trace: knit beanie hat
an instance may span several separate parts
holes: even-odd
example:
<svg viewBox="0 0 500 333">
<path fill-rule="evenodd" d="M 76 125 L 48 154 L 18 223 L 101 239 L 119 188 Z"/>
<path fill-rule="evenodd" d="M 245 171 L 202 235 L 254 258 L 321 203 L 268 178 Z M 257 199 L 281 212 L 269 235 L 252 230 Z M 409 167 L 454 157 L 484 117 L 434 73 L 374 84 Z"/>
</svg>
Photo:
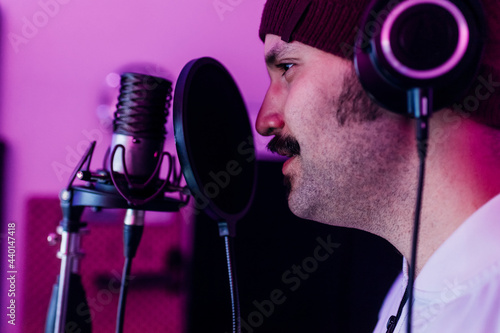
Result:
<svg viewBox="0 0 500 333">
<path fill-rule="evenodd" d="M 273 34 L 279 36 L 286 42 L 298 41 L 343 58 L 352 60 L 354 52 L 354 42 L 360 26 L 362 16 L 371 0 L 267 0 L 263 11 L 259 33 L 260 40 L 264 41 L 266 34 Z M 498 60 L 500 56 L 500 39 L 498 15 L 500 11 L 497 0 L 482 0 L 485 8 L 489 39 L 486 44 L 485 58 L 477 77 L 483 80 L 478 82 L 483 85 L 486 79 L 486 89 L 492 94 L 485 100 L 476 98 L 478 83 L 474 83 L 465 98 L 451 107 L 456 110 L 466 118 L 470 118 L 500 130 L 500 89 L 496 88 L 500 79 L 500 66 Z"/>
<path fill-rule="evenodd" d="M 264 41 L 266 34 L 272 34 L 280 36 L 285 42 L 297 41 L 344 58 L 352 59 L 354 42 L 360 23 L 361 18 L 370 0 L 268 0 L 265 5 L 259 31 L 260 40 Z"/>
</svg>

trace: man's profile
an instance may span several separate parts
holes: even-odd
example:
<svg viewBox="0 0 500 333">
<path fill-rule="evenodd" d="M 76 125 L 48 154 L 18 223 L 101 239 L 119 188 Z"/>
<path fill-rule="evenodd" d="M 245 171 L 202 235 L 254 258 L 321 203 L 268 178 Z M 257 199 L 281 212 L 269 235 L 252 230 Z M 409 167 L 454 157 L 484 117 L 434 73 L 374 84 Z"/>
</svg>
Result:
<svg viewBox="0 0 500 333">
<path fill-rule="evenodd" d="M 263 11 L 259 34 L 264 43 L 264 57 L 270 79 L 270 84 L 255 124 L 260 135 L 273 136 L 268 149 L 288 158 L 282 169 L 289 190 L 288 203 L 292 212 L 299 217 L 333 225 L 361 229 L 385 238 L 409 259 L 417 187 L 418 155 L 416 149 L 414 120 L 385 110 L 374 102 L 363 89 L 355 73 L 351 52 L 346 52 L 346 45 L 352 45 L 363 13 L 370 0 L 268 0 Z M 483 0 L 487 29 L 485 49 L 478 74 L 467 94 L 434 115 L 430 121 L 430 135 L 417 260 L 413 327 L 415 332 L 500 332 L 500 189 L 500 60 L 499 25 L 500 4 L 491 0 Z M 403 272 L 395 282 L 384 303 L 375 332 L 385 332 L 388 319 L 398 311 L 407 284 L 406 263 Z M 406 326 L 404 313 L 398 322 L 394 332 L 403 332 Z"/>
</svg>

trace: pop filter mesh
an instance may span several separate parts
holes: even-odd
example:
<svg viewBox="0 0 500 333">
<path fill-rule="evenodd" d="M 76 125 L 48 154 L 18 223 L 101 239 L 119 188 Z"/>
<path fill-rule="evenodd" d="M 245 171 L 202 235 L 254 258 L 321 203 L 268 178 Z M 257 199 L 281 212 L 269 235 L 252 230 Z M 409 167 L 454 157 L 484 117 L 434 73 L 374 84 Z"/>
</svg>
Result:
<svg viewBox="0 0 500 333">
<path fill-rule="evenodd" d="M 202 208 L 208 208 L 208 213 L 218 219 L 226 219 L 230 217 L 239 217 L 246 212 L 253 196 L 255 177 L 255 155 L 253 138 L 246 108 L 238 89 L 229 73 L 216 61 L 210 58 L 201 58 L 186 65 L 176 88 L 176 95 L 174 99 L 174 127 L 182 126 L 181 130 L 175 129 L 177 146 L 182 168 L 188 185 L 194 193 L 196 204 Z M 181 118 L 183 122 L 176 121 L 176 116 Z M 180 107 L 178 99 L 183 99 Z"/>
</svg>

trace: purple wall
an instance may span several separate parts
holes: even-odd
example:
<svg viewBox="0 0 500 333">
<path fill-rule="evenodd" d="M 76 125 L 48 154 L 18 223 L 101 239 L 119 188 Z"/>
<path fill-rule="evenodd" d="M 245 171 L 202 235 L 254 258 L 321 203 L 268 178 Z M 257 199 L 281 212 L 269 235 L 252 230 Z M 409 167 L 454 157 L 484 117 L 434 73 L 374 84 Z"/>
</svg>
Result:
<svg viewBox="0 0 500 333">
<path fill-rule="evenodd" d="M 130 2 L 115 0 L 90 1 L 68 0 L 26 0 L 22 1 L 3 1 L 0 7 L 1 22 L 0 77 L 0 138 L 7 145 L 5 196 L 3 221 L 16 223 L 16 258 L 19 269 L 17 284 L 19 289 L 23 279 L 22 268 L 23 257 L 29 256 L 30 246 L 23 242 L 23 227 L 26 219 L 25 204 L 29 197 L 42 195 L 56 196 L 65 184 L 73 167 L 90 140 L 98 140 L 92 169 L 100 165 L 111 136 L 109 126 L 117 91 L 107 83 L 110 73 L 131 69 L 176 80 L 183 66 L 195 57 L 210 56 L 220 60 L 232 74 L 238 85 L 254 120 L 268 84 L 263 58 L 263 46 L 257 35 L 264 0 L 150 0 Z M 0 332 L 15 332 L 9 324 L 6 328 L 5 303 L 7 290 L 3 276 L 0 294 L 3 299 Z M 259 157 L 266 157 L 263 147 L 268 140 L 257 137 Z M 2 243 L 2 275 L 6 270 L 6 244 Z M 173 152 L 173 137 L 170 133 L 166 149 Z M 30 319 L 17 311 L 16 322 Z"/>
</svg>

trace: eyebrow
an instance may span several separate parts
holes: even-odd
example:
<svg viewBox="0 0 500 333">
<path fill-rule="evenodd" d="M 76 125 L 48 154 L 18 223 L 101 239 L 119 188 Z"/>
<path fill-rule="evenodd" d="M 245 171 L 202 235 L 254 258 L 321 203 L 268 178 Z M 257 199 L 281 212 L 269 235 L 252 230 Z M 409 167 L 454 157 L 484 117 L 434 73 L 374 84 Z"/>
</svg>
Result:
<svg viewBox="0 0 500 333">
<path fill-rule="evenodd" d="M 269 67 L 276 63 L 276 59 L 282 58 L 284 54 L 296 48 L 291 44 L 286 43 L 288 44 L 279 44 L 274 46 L 265 56 L 265 62 L 268 67 Z"/>
</svg>

